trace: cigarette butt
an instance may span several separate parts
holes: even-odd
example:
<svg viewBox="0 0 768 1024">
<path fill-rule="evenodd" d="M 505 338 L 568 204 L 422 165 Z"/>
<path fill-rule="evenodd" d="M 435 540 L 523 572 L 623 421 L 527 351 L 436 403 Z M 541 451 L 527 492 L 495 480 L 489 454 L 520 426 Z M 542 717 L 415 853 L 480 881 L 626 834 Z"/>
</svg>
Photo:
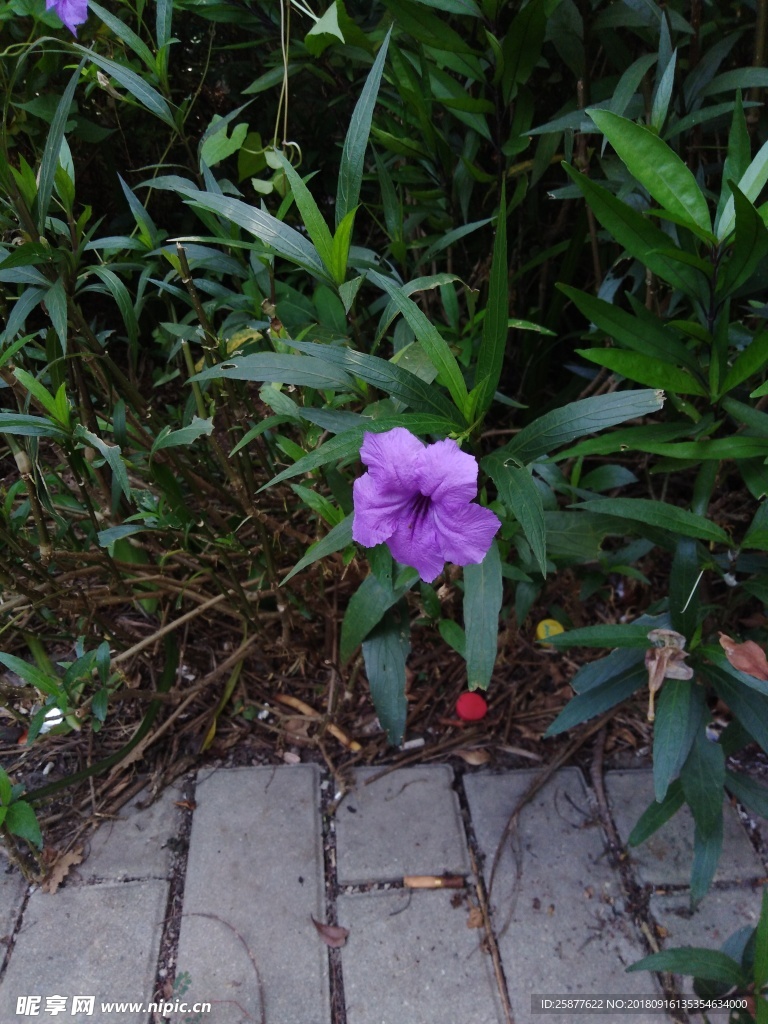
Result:
<svg viewBox="0 0 768 1024">
<path fill-rule="evenodd" d="M 404 887 L 418 889 L 461 888 L 465 886 L 465 880 L 463 876 L 431 875 L 414 875 L 403 877 Z"/>
</svg>

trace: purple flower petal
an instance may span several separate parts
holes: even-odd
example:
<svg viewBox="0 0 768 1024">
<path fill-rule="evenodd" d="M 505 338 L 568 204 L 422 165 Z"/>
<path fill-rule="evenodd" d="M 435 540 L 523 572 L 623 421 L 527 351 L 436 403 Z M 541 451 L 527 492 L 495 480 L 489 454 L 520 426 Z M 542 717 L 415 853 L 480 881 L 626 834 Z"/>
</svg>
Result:
<svg viewBox="0 0 768 1024">
<path fill-rule="evenodd" d="M 422 456 L 422 470 L 420 476 L 420 489 L 423 494 L 429 495 L 435 504 L 450 503 L 466 503 L 472 501 L 477 495 L 478 466 L 474 457 L 462 451 L 454 440 L 448 439 L 427 446 Z"/>
<path fill-rule="evenodd" d="M 85 22 L 88 14 L 87 0 L 46 0 L 46 10 L 54 9 L 62 22 L 72 33 L 76 38 L 77 34 L 77 26 Z"/>
<path fill-rule="evenodd" d="M 483 560 L 501 523 L 491 511 L 472 502 L 477 492 L 478 463 L 472 456 L 461 451 L 455 441 L 449 439 L 425 446 L 421 441 L 404 428 L 395 428 L 387 432 L 365 435 L 360 456 L 369 469 L 354 484 L 353 539 L 369 547 L 386 541 L 396 561 L 416 568 L 424 582 L 432 582 L 442 570 L 446 560 L 462 565 L 479 563 Z"/>
<path fill-rule="evenodd" d="M 494 537 L 502 523 L 492 511 L 475 503 L 465 505 L 451 507 L 439 506 L 434 509 L 434 516 L 443 554 L 446 560 L 461 566 L 482 562 L 491 545 Z"/>
</svg>

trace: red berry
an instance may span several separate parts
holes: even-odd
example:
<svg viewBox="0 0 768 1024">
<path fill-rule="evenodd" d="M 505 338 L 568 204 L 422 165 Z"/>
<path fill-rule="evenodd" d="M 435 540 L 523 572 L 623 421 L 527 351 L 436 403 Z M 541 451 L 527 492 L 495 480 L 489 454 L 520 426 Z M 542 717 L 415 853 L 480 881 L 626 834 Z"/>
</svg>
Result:
<svg viewBox="0 0 768 1024">
<path fill-rule="evenodd" d="M 477 692 L 466 692 L 461 694 L 456 703 L 456 712 L 459 718 L 466 722 L 479 721 L 486 715 L 488 708 L 486 700 Z"/>
</svg>

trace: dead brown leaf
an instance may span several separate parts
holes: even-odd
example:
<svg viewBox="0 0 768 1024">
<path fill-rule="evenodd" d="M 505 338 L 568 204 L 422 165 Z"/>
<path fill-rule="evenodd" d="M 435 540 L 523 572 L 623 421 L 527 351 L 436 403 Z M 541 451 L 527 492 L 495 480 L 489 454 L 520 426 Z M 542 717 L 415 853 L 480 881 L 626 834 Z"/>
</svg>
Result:
<svg viewBox="0 0 768 1024">
<path fill-rule="evenodd" d="M 481 908 L 477 906 L 474 906 L 470 908 L 466 923 L 468 928 L 473 929 L 481 928 L 484 924 L 483 915 Z"/>
<path fill-rule="evenodd" d="M 350 931 L 342 926 L 325 924 L 318 921 L 311 917 L 313 923 L 324 943 L 331 948 L 339 948 L 344 946 Z"/>
<path fill-rule="evenodd" d="M 63 853 L 54 861 L 46 878 L 41 887 L 42 891 L 50 894 L 54 894 L 66 877 L 71 868 L 82 862 L 83 858 L 83 847 L 79 846 Z"/>
<path fill-rule="evenodd" d="M 491 758 L 490 754 L 487 750 L 481 749 L 475 749 L 461 748 L 452 752 L 463 759 L 468 764 L 475 766 L 483 765 L 489 762 Z"/>
<path fill-rule="evenodd" d="M 742 643 L 738 643 L 722 632 L 719 635 L 719 641 L 725 652 L 728 661 L 736 669 L 761 680 L 768 681 L 768 660 L 764 651 L 758 644 L 750 640 Z"/>
</svg>

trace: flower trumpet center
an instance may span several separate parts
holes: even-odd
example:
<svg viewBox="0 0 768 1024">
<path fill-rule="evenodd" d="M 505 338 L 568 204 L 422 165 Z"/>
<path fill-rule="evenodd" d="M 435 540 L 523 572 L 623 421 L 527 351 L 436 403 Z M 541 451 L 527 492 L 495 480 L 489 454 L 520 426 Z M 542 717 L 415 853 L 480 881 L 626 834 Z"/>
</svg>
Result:
<svg viewBox="0 0 768 1024">
<path fill-rule="evenodd" d="M 419 492 L 414 498 L 411 505 L 408 524 L 408 529 L 413 530 L 424 518 L 431 507 L 433 501 L 430 497 Z"/>
</svg>

